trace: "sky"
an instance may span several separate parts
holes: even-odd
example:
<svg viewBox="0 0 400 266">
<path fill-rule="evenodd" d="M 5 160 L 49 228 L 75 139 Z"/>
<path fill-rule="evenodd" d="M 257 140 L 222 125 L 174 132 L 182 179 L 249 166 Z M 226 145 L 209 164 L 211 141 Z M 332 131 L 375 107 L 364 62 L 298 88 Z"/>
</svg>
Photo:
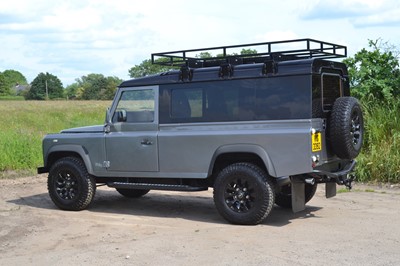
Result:
<svg viewBox="0 0 400 266">
<path fill-rule="evenodd" d="M 0 72 L 9 69 L 17 70 L 25 76 L 29 83 L 41 72 L 47 72 L 57 76 L 65 86 L 72 84 L 78 78 L 93 73 L 119 77 L 124 80 L 129 79 L 128 69 L 151 57 L 151 53 L 220 46 L 306 38 L 311 38 L 347 46 L 349 56 L 368 46 L 368 39 L 375 40 L 380 39 L 400 48 L 400 0 L 281 0 L 277 1 L 261 0 L 203 0 L 199 1 L 181 0 L 13 0 L 0 0 Z"/>
</svg>

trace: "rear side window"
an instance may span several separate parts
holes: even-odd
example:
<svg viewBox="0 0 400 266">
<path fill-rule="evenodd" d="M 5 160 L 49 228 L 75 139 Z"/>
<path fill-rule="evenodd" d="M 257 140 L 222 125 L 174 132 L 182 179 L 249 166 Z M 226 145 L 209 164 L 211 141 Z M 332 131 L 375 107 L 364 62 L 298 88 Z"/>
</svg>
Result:
<svg viewBox="0 0 400 266">
<path fill-rule="evenodd" d="M 343 93 L 342 82 L 341 76 L 337 74 L 325 73 L 321 75 L 322 93 L 322 103 L 323 109 L 324 111 L 328 111 L 332 110 L 333 105 L 336 99 L 342 96 Z"/>
<path fill-rule="evenodd" d="M 190 83 L 170 85 L 163 85 L 160 89 L 160 123 L 211 122 L 245 121 L 266 120 L 295 119 L 310 118 L 310 105 L 311 95 L 309 77 L 297 77 L 288 77 L 284 79 L 246 79 L 215 82 Z"/>
<path fill-rule="evenodd" d="M 181 118 L 186 119 L 195 118 L 199 118 L 203 117 L 203 89 L 189 89 L 185 90 L 179 89 L 173 89 L 171 92 L 170 117 L 173 119 L 177 119 Z"/>
</svg>

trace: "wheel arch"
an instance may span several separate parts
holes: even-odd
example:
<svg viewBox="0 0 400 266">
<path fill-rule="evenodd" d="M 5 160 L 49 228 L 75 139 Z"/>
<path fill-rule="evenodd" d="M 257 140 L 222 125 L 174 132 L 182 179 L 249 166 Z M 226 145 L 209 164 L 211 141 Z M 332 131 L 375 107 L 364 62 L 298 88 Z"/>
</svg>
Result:
<svg viewBox="0 0 400 266">
<path fill-rule="evenodd" d="M 85 165 L 86 168 L 89 174 L 93 175 L 93 170 L 88 152 L 87 151 L 83 146 L 77 145 L 58 145 L 50 148 L 45 159 L 44 165 L 48 172 L 49 169 L 50 171 L 51 166 L 59 159 L 65 157 L 76 157 L 81 159 Z"/>
<path fill-rule="evenodd" d="M 267 152 L 260 146 L 252 144 L 236 144 L 232 145 L 226 145 L 219 147 L 214 153 L 210 165 L 208 176 L 212 176 L 216 171 L 220 170 L 226 166 L 233 163 L 240 162 L 251 162 L 255 164 L 266 171 L 270 176 L 276 176 L 275 168 L 271 159 Z"/>
</svg>

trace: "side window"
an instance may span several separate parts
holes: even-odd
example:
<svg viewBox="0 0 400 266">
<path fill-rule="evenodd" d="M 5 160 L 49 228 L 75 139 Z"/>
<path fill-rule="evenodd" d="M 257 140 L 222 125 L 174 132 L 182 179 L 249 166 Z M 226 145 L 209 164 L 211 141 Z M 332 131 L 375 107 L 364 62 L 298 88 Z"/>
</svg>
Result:
<svg viewBox="0 0 400 266">
<path fill-rule="evenodd" d="M 256 103 L 255 90 L 254 83 L 248 82 L 247 83 L 243 82 L 241 83 L 242 87 L 239 88 L 238 93 L 238 112 L 236 118 L 240 121 L 248 121 L 255 120 L 256 118 L 256 113 L 255 111 L 256 107 Z"/>
<path fill-rule="evenodd" d="M 203 117 L 203 89 L 184 89 L 186 90 L 178 89 L 173 89 L 171 92 L 171 102 L 170 117 L 173 119 L 181 118 L 185 119 L 194 118 L 199 118 Z"/>
<path fill-rule="evenodd" d="M 153 122 L 154 120 L 154 105 L 155 100 L 154 95 L 154 91 L 150 89 L 146 89 L 142 90 L 133 90 L 125 91 L 122 93 L 112 120 L 114 122 L 140 123 Z"/>
<path fill-rule="evenodd" d="M 211 122 L 216 121 L 231 121 L 235 110 L 237 109 L 237 91 L 234 87 L 229 90 L 224 89 L 224 87 L 218 84 L 220 86 L 210 86 L 206 91 L 207 95 L 206 112 L 206 120 Z"/>
</svg>

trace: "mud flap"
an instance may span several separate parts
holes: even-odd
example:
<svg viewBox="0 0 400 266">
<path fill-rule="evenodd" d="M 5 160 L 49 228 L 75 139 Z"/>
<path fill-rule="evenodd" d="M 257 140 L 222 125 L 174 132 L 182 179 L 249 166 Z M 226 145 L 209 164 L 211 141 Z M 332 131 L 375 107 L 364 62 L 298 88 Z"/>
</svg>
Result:
<svg viewBox="0 0 400 266">
<path fill-rule="evenodd" d="M 305 185 L 304 180 L 299 179 L 295 177 L 291 177 L 291 185 L 292 205 L 292 209 L 294 213 L 299 212 L 304 210 L 305 208 Z"/>
<path fill-rule="evenodd" d="M 335 196 L 336 196 L 336 183 L 330 182 L 326 183 L 325 184 L 325 194 L 326 198 L 331 198 Z"/>
</svg>

